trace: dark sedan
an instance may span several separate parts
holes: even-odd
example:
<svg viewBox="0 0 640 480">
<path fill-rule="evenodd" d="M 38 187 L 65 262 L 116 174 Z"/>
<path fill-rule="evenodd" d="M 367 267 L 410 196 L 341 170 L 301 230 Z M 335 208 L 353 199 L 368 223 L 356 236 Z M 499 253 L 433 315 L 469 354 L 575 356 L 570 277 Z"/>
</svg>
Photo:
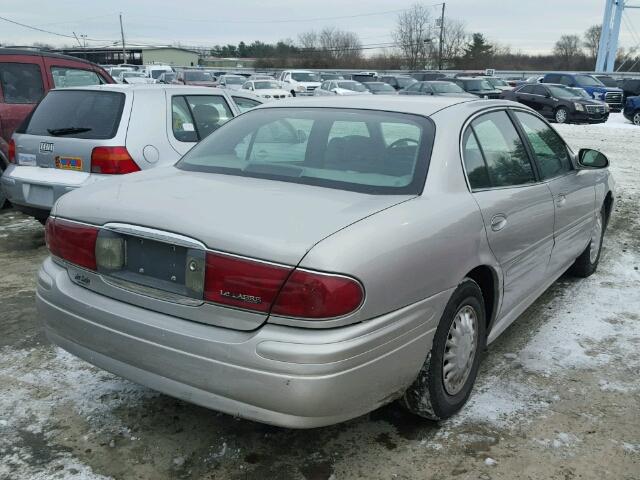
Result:
<svg viewBox="0 0 640 480">
<path fill-rule="evenodd" d="M 519 102 L 532 108 L 542 115 L 559 123 L 601 123 L 606 122 L 609 116 L 609 106 L 603 102 L 582 96 L 577 92 L 563 85 L 551 84 L 526 84 L 513 91 L 505 91 L 501 96 L 505 99 Z"/>
<path fill-rule="evenodd" d="M 477 96 L 466 92 L 456 84 L 449 81 L 421 81 L 413 84 L 405 89 L 400 91 L 399 94 L 404 95 L 430 95 L 437 96 L 460 97 L 470 97 L 477 98 Z"/>
<path fill-rule="evenodd" d="M 485 79 L 481 77 L 459 77 L 451 80 L 454 82 L 466 92 L 473 94 L 482 98 L 491 99 L 496 99 L 500 98 L 501 90 L 494 87 Z"/>
</svg>

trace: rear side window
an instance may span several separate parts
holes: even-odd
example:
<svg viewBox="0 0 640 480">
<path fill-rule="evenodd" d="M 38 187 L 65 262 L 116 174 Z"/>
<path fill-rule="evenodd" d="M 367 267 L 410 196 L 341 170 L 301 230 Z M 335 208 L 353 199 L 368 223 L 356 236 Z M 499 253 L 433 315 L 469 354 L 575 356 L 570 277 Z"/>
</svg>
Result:
<svg viewBox="0 0 640 480">
<path fill-rule="evenodd" d="M 535 154 L 538 165 L 540 169 L 540 174 L 543 179 L 549 179 L 564 174 L 572 169 L 568 151 L 564 142 L 555 131 L 538 118 L 530 114 L 518 111 L 515 114 L 521 124 Z"/>
<path fill-rule="evenodd" d="M 98 75 L 98 74 L 92 71 L 66 67 L 52 67 L 51 70 L 53 80 L 56 88 L 75 87 L 97 85 L 104 83 Z"/>
<path fill-rule="evenodd" d="M 222 96 L 200 95 L 190 95 L 186 96 L 176 96 L 172 97 L 172 130 L 175 138 L 180 141 L 185 142 L 198 142 L 210 134 L 233 117 L 233 115 L 226 101 Z"/>
<path fill-rule="evenodd" d="M 506 112 L 500 111 L 485 114 L 475 119 L 471 124 L 478 146 L 482 153 L 492 187 L 504 187 L 521 185 L 536 182 L 533 169 L 524 145 Z M 471 184 L 472 188 L 484 188 Z"/>
<path fill-rule="evenodd" d="M 389 112 L 330 108 L 269 108 L 252 110 L 225 126 L 195 147 L 179 162 L 178 167 L 184 170 L 253 177 L 375 194 L 416 194 L 422 191 L 427 170 L 434 132 L 433 124 L 423 117 Z"/>
<path fill-rule="evenodd" d="M 244 112 L 253 108 L 261 104 L 260 102 L 249 98 L 233 96 L 232 98 L 241 112 Z"/>
<path fill-rule="evenodd" d="M 33 104 L 38 102 L 44 94 L 44 90 L 40 66 L 36 64 L 24 63 L 0 63 L 0 80 L 4 97 L 4 102 L 10 104 Z"/>
<path fill-rule="evenodd" d="M 472 189 L 483 189 L 492 187 L 486 164 L 475 135 L 471 128 L 466 129 L 463 139 L 463 157 L 469 183 Z"/>
<path fill-rule="evenodd" d="M 119 92 L 80 90 L 50 91 L 35 110 L 25 130 L 26 134 L 49 136 L 64 136 L 68 138 L 97 139 L 110 139 L 116 135 L 120 121 L 125 101 L 125 95 Z"/>
</svg>

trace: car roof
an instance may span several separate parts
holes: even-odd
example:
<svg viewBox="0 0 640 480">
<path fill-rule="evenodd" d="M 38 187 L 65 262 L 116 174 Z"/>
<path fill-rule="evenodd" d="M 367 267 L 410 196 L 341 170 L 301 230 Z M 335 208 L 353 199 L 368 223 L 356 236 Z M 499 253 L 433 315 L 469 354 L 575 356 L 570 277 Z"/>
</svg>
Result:
<svg viewBox="0 0 640 480">
<path fill-rule="evenodd" d="M 77 87 L 72 87 L 58 88 L 53 90 L 60 91 L 79 90 L 102 91 L 126 92 L 139 91 L 169 91 L 190 92 L 196 94 L 211 93 L 219 94 L 224 92 L 225 90 L 217 88 L 179 85 L 155 84 L 103 84 L 101 85 L 97 85 Z"/>
<path fill-rule="evenodd" d="M 287 99 L 276 102 L 267 103 L 255 108 L 279 108 L 286 107 L 303 108 L 307 107 L 360 109 L 365 110 L 375 110 L 429 116 L 443 109 L 464 103 L 475 102 L 485 102 L 481 105 L 488 105 L 489 101 L 478 98 L 432 96 L 423 97 L 417 96 L 391 96 L 373 99 L 368 95 L 355 95 L 342 97 L 297 97 L 293 99 Z M 514 102 L 500 101 L 491 101 L 492 104 L 512 106 Z"/>
<path fill-rule="evenodd" d="M 13 55 L 34 56 L 38 56 L 56 58 L 74 61 L 81 63 L 87 64 L 103 68 L 99 65 L 84 59 L 68 55 L 66 55 L 50 52 L 38 50 L 25 49 L 13 48 L 0 48 L 0 55 Z"/>
<path fill-rule="evenodd" d="M 438 80 L 434 80 L 422 81 L 418 83 L 438 84 L 444 84 L 453 83 L 453 79 L 449 80 L 444 79 L 440 79 Z"/>
</svg>

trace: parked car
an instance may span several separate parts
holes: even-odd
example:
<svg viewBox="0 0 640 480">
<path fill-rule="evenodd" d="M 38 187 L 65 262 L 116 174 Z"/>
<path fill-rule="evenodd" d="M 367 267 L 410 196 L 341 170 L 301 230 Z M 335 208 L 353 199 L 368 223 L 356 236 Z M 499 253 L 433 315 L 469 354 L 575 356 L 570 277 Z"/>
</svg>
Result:
<svg viewBox="0 0 640 480">
<path fill-rule="evenodd" d="M 495 88 L 483 77 L 458 77 L 451 80 L 465 91 L 486 99 L 495 99 L 500 98 L 501 90 Z"/>
<path fill-rule="evenodd" d="M 607 87 L 610 87 L 619 88 L 617 81 L 612 77 L 608 75 L 600 74 L 595 74 L 592 76 L 601 82 L 601 83 Z"/>
<path fill-rule="evenodd" d="M 513 89 L 513 87 L 503 79 L 499 77 L 489 76 L 485 76 L 484 79 L 495 89 L 502 91 L 508 91 Z"/>
<path fill-rule="evenodd" d="M 420 82 L 416 82 L 398 93 L 402 95 L 421 95 L 444 96 L 458 97 L 477 98 L 477 95 L 465 92 L 460 86 L 450 81 L 424 81 Z"/>
<path fill-rule="evenodd" d="M 129 71 L 134 71 L 136 70 L 130 67 L 111 67 L 111 68 L 107 70 L 110 75 L 113 79 L 117 79 L 120 75 L 122 72 Z"/>
<path fill-rule="evenodd" d="M 632 96 L 640 96 L 640 78 L 626 78 L 621 81 L 620 87 L 623 91 L 625 98 Z"/>
<path fill-rule="evenodd" d="M 51 256 L 42 263 L 37 280 L 36 306 L 50 341 L 101 368 L 173 396 L 240 417 L 285 427 L 316 428 L 357 417 L 398 398 L 414 414 L 438 420 L 453 416 L 469 399 L 485 346 L 492 342 L 566 270 L 585 278 L 598 267 L 603 237 L 614 203 L 614 185 L 605 155 L 587 148 L 575 153 L 536 112 L 511 102 L 399 97 L 301 99 L 270 103 L 243 114 L 214 132 L 173 166 L 137 173 L 70 193 L 58 201 L 45 230 Z"/>
<path fill-rule="evenodd" d="M 9 165 L 9 146 L 11 137 L 14 131 L 28 116 L 35 106 L 50 89 L 80 84 L 85 85 L 108 83 L 114 83 L 112 77 L 103 69 L 97 65 L 74 57 L 32 50 L 0 48 L 0 176 Z"/>
<path fill-rule="evenodd" d="M 146 65 L 140 70 L 149 78 L 153 79 L 154 81 L 158 79 L 162 73 L 168 72 L 172 72 L 174 71 L 172 67 L 168 65 L 154 64 Z"/>
<path fill-rule="evenodd" d="M 247 79 L 252 80 L 262 80 L 275 81 L 275 78 L 272 76 L 264 74 L 258 74 L 256 75 L 252 75 Z"/>
<path fill-rule="evenodd" d="M 542 83 L 562 84 L 566 86 L 583 88 L 586 91 L 595 99 L 605 101 L 609 106 L 612 111 L 621 111 L 623 106 L 623 92 L 620 88 L 614 87 L 607 87 L 599 80 L 592 75 L 582 74 L 558 73 L 548 73 L 542 78 Z"/>
<path fill-rule="evenodd" d="M 362 83 L 352 80 L 332 80 L 323 82 L 319 88 L 315 89 L 314 94 L 316 96 L 338 95 L 340 96 L 351 95 L 372 94 Z"/>
<path fill-rule="evenodd" d="M 554 120 L 558 123 L 605 123 L 609 116 L 610 108 L 606 103 L 582 96 L 579 92 L 560 84 L 526 84 L 513 91 L 506 91 L 500 96 L 505 99 L 519 102 L 532 108 L 545 117 Z"/>
<path fill-rule="evenodd" d="M 281 82 L 282 88 L 289 91 L 294 96 L 300 96 L 313 95 L 314 90 L 320 86 L 321 82 L 319 73 L 305 70 L 284 70 L 276 79 Z"/>
<path fill-rule="evenodd" d="M 326 72 L 322 72 L 319 74 L 321 81 L 332 80 L 343 80 L 345 79 L 343 75 L 342 74 Z"/>
<path fill-rule="evenodd" d="M 397 95 L 398 91 L 388 84 L 383 82 L 366 82 L 361 84 L 374 95 Z"/>
<path fill-rule="evenodd" d="M 360 73 L 351 74 L 349 79 L 360 83 L 362 83 L 378 81 L 378 77 L 373 73 L 375 72 L 364 72 Z"/>
<path fill-rule="evenodd" d="M 176 73 L 174 72 L 162 72 L 158 78 L 157 82 L 163 84 L 172 84 L 176 77 Z"/>
<path fill-rule="evenodd" d="M 118 79 L 118 83 L 125 84 L 152 84 L 157 82 L 154 79 L 148 76 L 144 72 L 138 71 L 124 71 L 120 73 Z"/>
<path fill-rule="evenodd" d="M 623 115 L 629 120 L 633 122 L 635 125 L 640 126 L 640 96 L 633 96 L 626 99 L 625 107 L 623 111 Z"/>
<path fill-rule="evenodd" d="M 242 89 L 247 90 L 264 100 L 278 100 L 293 96 L 289 92 L 281 88 L 279 83 L 274 80 L 251 80 L 246 82 L 242 85 Z"/>
<path fill-rule="evenodd" d="M 196 70 L 182 70 L 177 72 L 173 83 L 188 85 L 214 87 L 218 85 L 210 73 L 204 71 Z"/>
<path fill-rule="evenodd" d="M 397 90 L 401 90 L 406 88 L 411 85 L 419 81 L 412 77 L 404 75 L 384 75 L 379 78 L 379 81 L 386 83 L 390 85 Z"/>
<path fill-rule="evenodd" d="M 242 86 L 246 81 L 245 77 L 238 75 L 226 74 L 228 75 L 223 75 L 219 77 L 217 82 L 219 87 L 224 88 L 231 90 L 241 90 Z"/>
<path fill-rule="evenodd" d="M 439 72 L 427 71 L 418 71 L 416 72 L 410 72 L 409 75 L 413 78 L 418 81 L 429 81 L 438 80 L 446 78 L 445 74 Z"/>
<path fill-rule="evenodd" d="M 0 181 L 0 188 L 17 209 L 42 221 L 46 219 L 55 201 L 65 193 L 109 177 L 174 163 L 195 144 L 233 117 L 246 110 L 248 104 L 258 105 L 262 102 L 252 95 L 202 87 L 144 85 L 107 85 L 77 89 L 53 89 L 39 104 L 29 119 L 14 133 L 10 146 L 10 164 Z"/>
</svg>

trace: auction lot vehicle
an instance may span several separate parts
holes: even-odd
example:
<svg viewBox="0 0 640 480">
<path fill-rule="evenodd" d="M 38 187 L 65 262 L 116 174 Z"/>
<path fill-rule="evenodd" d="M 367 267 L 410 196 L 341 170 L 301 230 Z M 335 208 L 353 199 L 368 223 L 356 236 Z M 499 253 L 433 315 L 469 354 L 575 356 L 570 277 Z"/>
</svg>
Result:
<svg viewBox="0 0 640 480">
<path fill-rule="evenodd" d="M 499 99 L 502 91 L 493 87 L 484 77 L 457 77 L 451 80 L 465 91 L 485 99 Z"/>
<path fill-rule="evenodd" d="M 410 72 L 409 75 L 418 81 L 427 81 L 440 80 L 445 78 L 448 76 L 445 74 L 440 72 L 428 71 L 424 72 L 419 71 L 415 72 Z"/>
<path fill-rule="evenodd" d="M 361 84 L 374 95 L 397 95 L 398 91 L 388 84 L 384 82 L 366 82 Z"/>
<path fill-rule="evenodd" d="M 168 72 L 172 72 L 174 71 L 172 67 L 168 65 L 154 64 L 145 65 L 141 71 L 148 77 L 154 80 L 158 79 L 162 73 Z"/>
<path fill-rule="evenodd" d="M 151 84 L 156 83 L 156 80 L 144 74 L 144 72 L 138 71 L 122 71 L 117 79 L 119 84 Z"/>
<path fill-rule="evenodd" d="M 7 168 L 9 161 L 9 142 L 14 131 L 29 114 L 44 95 L 52 88 L 74 86 L 109 83 L 115 83 L 106 71 L 97 65 L 74 57 L 43 52 L 35 50 L 7 49 L 0 48 L 0 174 Z"/>
<path fill-rule="evenodd" d="M 189 87 L 150 85 L 106 85 L 79 89 L 53 89 L 40 103 L 29 120 L 16 130 L 10 144 L 10 165 L 0 180 L 0 188 L 15 208 L 44 222 L 56 200 L 68 192 L 109 177 L 174 163 L 194 145 L 243 110 L 234 102 L 252 101 L 254 106 L 262 103 L 254 97 L 205 87 Z"/>
<path fill-rule="evenodd" d="M 293 96 L 288 92 L 281 88 L 279 83 L 273 79 L 268 80 L 251 80 L 246 82 L 242 85 L 242 89 L 247 90 L 259 97 L 265 100 L 270 100 L 274 99 L 279 100 Z"/>
<path fill-rule="evenodd" d="M 509 91 L 513 89 L 513 87 L 503 79 L 499 77 L 485 76 L 484 79 L 495 89 L 502 91 Z"/>
<path fill-rule="evenodd" d="M 246 78 L 244 76 L 231 74 L 226 74 L 228 75 L 223 75 L 218 78 L 218 86 L 230 90 L 239 90 L 243 87 L 241 86 L 246 82 Z"/>
<path fill-rule="evenodd" d="M 402 95 L 423 95 L 442 96 L 477 98 L 477 95 L 465 92 L 460 86 L 450 81 L 425 81 L 421 82 L 416 82 L 398 93 Z"/>
<path fill-rule="evenodd" d="M 536 112 L 512 102 L 433 97 L 352 97 L 295 99 L 267 103 L 228 122 L 187 153 L 178 164 L 100 182 L 60 198 L 45 229 L 50 253 L 37 275 L 37 307 L 49 338 L 64 349 L 102 368 L 179 398 L 241 417 L 287 427 L 318 427 L 352 418 L 399 398 L 411 412 L 433 419 L 449 418 L 467 402 L 479 367 L 480 353 L 568 268 L 581 277 L 593 274 L 598 264 L 604 231 L 613 206 L 614 183 L 602 153 L 584 149 L 576 154 Z"/>
<path fill-rule="evenodd" d="M 619 87 L 623 90 L 625 98 L 632 96 L 640 96 L 640 78 L 632 78 L 628 79 L 623 79 Z"/>
<path fill-rule="evenodd" d="M 607 103 L 592 99 L 589 95 L 587 99 L 578 93 L 576 88 L 567 87 L 561 84 L 525 84 L 513 91 L 506 91 L 502 93 L 501 98 L 518 102 L 528 106 L 547 118 L 552 119 L 559 123 L 603 123 L 608 120 L 610 109 Z"/>
<path fill-rule="evenodd" d="M 382 82 L 386 83 L 390 85 L 397 90 L 401 90 L 406 88 L 416 83 L 418 80 L 412 77 L 404 75 L 387 75 L 385 76 L 381 76 L 378 80 Z"/>
<path fill-rule="evenodd" d="M 304 70 L 284 70 L 276 79 L 281 82 L 282 88 L 289 91 L 294 96 L 302 96 L 313 95 L 314 90 L 320 86 L 321 82 L 320 75 L 315 72 Z"/>
<path fill-rule="evenodd" d="M 635 125 L 640 126 L 640 96 L 636 96 L 634 97 L 630 97 L 626 99 L 625 107 L 623 111 L 624 117 L 633 122 Z"/>
<path fill-rule="evenodd" d="M 200 86 L 215 87 L 217 85 L 213 77 L 210 73 L 200 70 L 181 70 L 176 73 L 173 82 L 178 84 Z"/>
<path fill-rule="evenodd" d="M 601 100 L 607 103 L 612 111 L 617 112 L 621 111 L 623 106 L 623 92 L 620 88 L 614 87 L 607 87 L 599 80 L 592 75 L 582 74 L 558 73 L 548 73 L 542 78 L 542 83 L 561 84 L 570 87 L 575 87 L 582 88 L 596 100 Z"/>
<path fill-rule="evenodd" d="M 366 94 L 367 95 L 372 93 L 360 82 L 352 80 L 333 80 L 323 82 L 314 92 L 314 96 L 330 96 L 337 95 L 341 96 Z"/>
</svg>

